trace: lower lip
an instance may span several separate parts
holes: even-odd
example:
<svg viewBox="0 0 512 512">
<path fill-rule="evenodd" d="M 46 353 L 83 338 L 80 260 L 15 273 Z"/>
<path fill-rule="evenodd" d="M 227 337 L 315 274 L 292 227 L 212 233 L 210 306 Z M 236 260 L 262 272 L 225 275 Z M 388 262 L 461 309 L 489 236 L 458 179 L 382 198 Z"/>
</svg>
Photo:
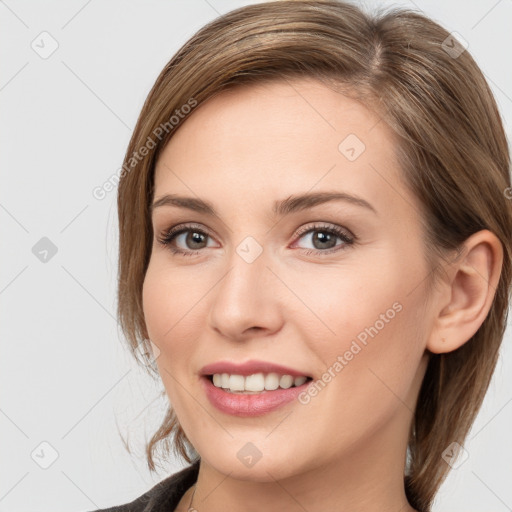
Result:
<svg viewBox="0 0 512 512">
<path fill-rule="evenodd" d="M 207 396 L 213 406 L 222 412 L 230 415 L 248 417 L 262 415 L 278 409 L 294 400 L 308 386 L 311 381 L 307 381 L 300 386 L 285 389 L 279 388 L 275 390 L 251 394 L 231 393 L 215 386 L 207 376 L 201 378 Z"/>
</svg>

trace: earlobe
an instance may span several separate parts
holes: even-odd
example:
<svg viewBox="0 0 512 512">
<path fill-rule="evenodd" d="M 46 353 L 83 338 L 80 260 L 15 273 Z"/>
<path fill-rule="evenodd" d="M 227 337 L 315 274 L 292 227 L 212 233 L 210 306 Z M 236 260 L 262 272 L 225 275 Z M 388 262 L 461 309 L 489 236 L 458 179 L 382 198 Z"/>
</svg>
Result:
<svg viewBox="0 0 512 512">
<path fill-rule="evenodd" d="M 478 330 L 487 316 L 493 301 L 501 272 L 503 257 L 503 250 L 501 242 L 490 230 L 481 230 L 470 237 L 464 242 L 460 257 L 446 268 L 447 280 L 443 282 L 444 293 L 439 294 L 435 322 L 426 347 L 431 353 L 446 353 L 457 349 L 469 340 Z"/>
</svg>

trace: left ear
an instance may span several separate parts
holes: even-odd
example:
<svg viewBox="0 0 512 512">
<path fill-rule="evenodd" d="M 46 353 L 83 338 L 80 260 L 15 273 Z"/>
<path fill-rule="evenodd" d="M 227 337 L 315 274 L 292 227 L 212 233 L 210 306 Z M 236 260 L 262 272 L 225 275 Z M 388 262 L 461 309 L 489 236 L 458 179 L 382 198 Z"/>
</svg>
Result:
<svg viewBox="0 0 512 512">
<path fill-rule="evenodd" d="M 439 301 L 433 328 L 427 341 L 426 348 L 433 353 L 445 353 L 455 350 L 468 341 L 478 330 L 487 316 L 493 301 L 501 272 L 503 260 L 503 249 L 500 241 L 495 234 L 488 230 L 481 230 L 468 238 L 461 248 L 461 254 L 455 262 L 449 264 L 446 270 L 446 277 L 443 281 L 438 297 Z"/>
</svg>

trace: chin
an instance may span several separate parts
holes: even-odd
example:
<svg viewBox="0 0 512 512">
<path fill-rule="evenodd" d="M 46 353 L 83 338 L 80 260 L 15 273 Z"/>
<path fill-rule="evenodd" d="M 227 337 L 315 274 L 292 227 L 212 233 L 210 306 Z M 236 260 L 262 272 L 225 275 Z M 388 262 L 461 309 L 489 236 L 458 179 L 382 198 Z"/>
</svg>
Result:
<svg viewBox="0 0 512 512">
<path fill-rule="evenodd" d="M 200 455 L 201 459 L 220 473 L 241 480 L 259 482 L 271 482 L 288 478 L 313 468 L 314 464 L 313 460 L 310 467 L 306 457 L 299 458 L 297 454 L 306 456 L 303 449 L 304 444 L 297 439 L 296 444 L 288 437 L 285 441 L 281 440 L 272 442 L 267 438 L 269 432 L 255 432 L 254 435 L 247 433 L 230 438 L 224 443 L 216 443 L 212 441 L 199 443 L 196 449 Z M 203 450 L 201 443 L 205 445 Z"/>
</svg>

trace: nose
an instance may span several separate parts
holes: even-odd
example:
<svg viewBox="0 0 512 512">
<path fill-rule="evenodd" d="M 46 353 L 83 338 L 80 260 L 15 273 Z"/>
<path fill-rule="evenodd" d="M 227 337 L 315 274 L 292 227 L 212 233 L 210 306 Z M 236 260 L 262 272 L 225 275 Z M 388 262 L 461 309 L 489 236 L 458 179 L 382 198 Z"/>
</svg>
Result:
<svg viewBox="0 0 512 512">
<path fill-rule="evenodd" d="M 279 331 L 282 325 L 283 311 L 283 305 L 280 301 L 285 294 L 282 283 L 270 269 L 264 252 L 253 261 L 249 263 L 234 250 L 227 271 L 212 291 L 213 294 L 209 318 L 210 328 L 230 340 L 241 341 L 256 337 L 264 337 Z"/>
</svg>

